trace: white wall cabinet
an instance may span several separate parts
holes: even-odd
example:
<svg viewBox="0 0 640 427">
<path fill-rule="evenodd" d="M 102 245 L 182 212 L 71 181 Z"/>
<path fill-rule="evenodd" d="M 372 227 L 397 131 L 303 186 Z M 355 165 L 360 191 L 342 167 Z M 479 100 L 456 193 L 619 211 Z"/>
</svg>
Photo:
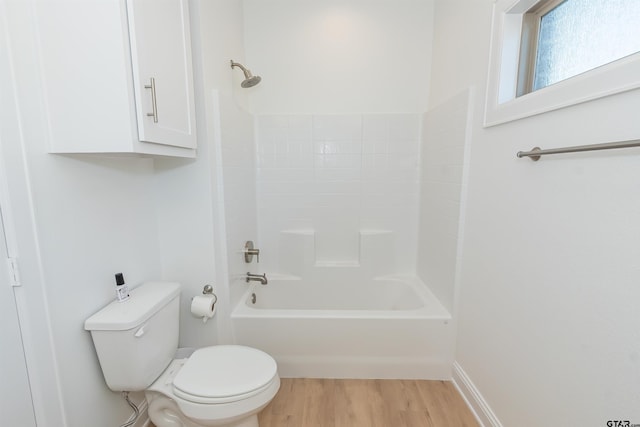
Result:
<svg viewBox="0 0 640 427">
<path fill-rule="evenodd" d="M 35 9 L 39 38 L 38 62 L 41 68 L 44 101 L 49 120 L 50 153 L 135 153 L 187 157 L 195 157 L 196 141 L 195 114 L 189 21 L 188 0 L 104 0 L 98 1 L 70 0 L 37 0 Z"/>
</svg>

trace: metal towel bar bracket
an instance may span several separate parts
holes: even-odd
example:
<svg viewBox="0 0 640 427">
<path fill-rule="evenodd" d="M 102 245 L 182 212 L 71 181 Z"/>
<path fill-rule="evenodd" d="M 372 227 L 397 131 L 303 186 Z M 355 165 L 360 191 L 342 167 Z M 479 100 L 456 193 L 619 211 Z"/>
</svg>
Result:
<svg viewBox="0 0 640 427">
<path fill-rule="evenodd" d="M 640 147 L 640 140 L 631 140 L 627 141 L 597 144 L 576 146 L 553 149 L 540 149 L 539 147 L 535 147 L 529 151 L 521 151 L 517 153 L 517 158 L 528 157 L 534 161 L 539 160 L 541 156 L 545 155 L 567 153 L 591 151 L 615 149 L 638 147 Z"/>
</svg>

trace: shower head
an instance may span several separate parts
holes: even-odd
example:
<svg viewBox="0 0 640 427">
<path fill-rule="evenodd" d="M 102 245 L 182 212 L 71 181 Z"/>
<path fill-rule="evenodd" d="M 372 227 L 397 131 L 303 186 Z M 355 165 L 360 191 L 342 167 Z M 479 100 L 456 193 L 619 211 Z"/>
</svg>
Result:
<svg viewBox="0 0 640 427">
<path fill-rule="evenodd" d="M 256 85 L 261 82 L 261 77 L 259 76 L 251 76 L 243 81 L 241 84 L 241 87 L 246 88 L 252 87 Z"/>
<path fill-rule="evenodd" d="M 238 67 L 244 72 L 245 80 L 241 83 L 241 87 L 246 88 L 252 87 L 258 84 L 261 80 L 261 76 L 253 76 L 251 72 L 241 64 L 235 62 L 231 59 L 231 68 Z"/>
</svg>

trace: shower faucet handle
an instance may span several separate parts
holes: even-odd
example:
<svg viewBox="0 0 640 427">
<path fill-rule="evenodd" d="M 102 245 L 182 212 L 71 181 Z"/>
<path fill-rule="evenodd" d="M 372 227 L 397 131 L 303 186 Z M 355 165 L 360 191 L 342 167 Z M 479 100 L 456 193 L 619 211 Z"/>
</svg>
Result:
<svg viewBox="0 0 640 427">
<path fill-rule="evenodd" d="M 259 259 L 260 249 L 254 248 L 254 243 L 250 240 L 245 243 L 244 255 L 244 259 L 246 263 L 248 263 L 252 262 L 253 258 L 254 254 L 255 255 L 257 259 L 257 263 L 259 263 Z"/>
</svg>

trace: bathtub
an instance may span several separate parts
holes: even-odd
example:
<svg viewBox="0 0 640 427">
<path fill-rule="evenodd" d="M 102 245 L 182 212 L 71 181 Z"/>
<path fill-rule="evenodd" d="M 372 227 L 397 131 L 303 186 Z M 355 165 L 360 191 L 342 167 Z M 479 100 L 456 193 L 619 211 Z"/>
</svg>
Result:
<svg viewBox="0 0 640 427">
<path fill-rule="evenodd" d="M 236 342 L 264 350 L 277 360 L 281 377 L 363 378 L 450 379 L 453 353 L 453 332 L 450 314 L 422 282 L 416 277 L 387 276 L 366 281 L 325 280 L 321 283 L 294 279 L 270 279 L 268 285 L 252 284 L 231 313 Z"/>
</svg>

